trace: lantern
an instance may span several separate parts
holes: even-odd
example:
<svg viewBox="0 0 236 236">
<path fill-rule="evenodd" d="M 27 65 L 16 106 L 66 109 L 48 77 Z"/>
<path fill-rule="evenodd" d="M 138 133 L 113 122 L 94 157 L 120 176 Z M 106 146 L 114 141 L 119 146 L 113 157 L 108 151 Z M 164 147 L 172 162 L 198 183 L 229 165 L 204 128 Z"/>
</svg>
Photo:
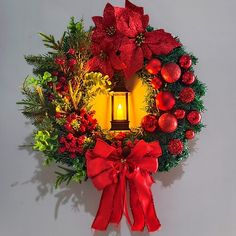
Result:
<svg viewBox="0 0 236 236">
<path fill-rule="evenodd" d="M 111 130 L 129 130 L 129 123 L 128 104 L 128 96 L 129 92 L 125 87 L 124 83 L 119 83 L 118 85 L 117 83 L 113 89 L 113 91 L 111 94 Z"/>
</svg>

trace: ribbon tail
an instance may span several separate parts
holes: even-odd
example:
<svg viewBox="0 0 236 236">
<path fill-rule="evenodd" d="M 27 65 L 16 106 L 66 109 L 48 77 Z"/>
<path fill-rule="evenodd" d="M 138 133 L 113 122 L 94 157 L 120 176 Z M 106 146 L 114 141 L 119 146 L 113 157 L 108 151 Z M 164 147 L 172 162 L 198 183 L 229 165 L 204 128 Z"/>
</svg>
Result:
<svg viewBox="0 0 236 236">
<path fill-rule="evenodd" d="M 129 225 L 132 226 L 131 220 L 129 214 L 127 202 L 127 195 L 125 191 L 125 198 L 124 202 L 125 200 L 124 205 L 124 214 L 127 220 Z"/>
<path fill-rule="evenodd" d="M 115 185 L 110 185 L 106 187 L 103 191 L 98 211 L 92 225 L 92 228 L 96 230 L 105 231 L 107 228 L 108 224 L 109 224 L 113 209 L 113 201 L 117 185 L 113 184 Z"/>
<path fill-rule="evenodd" d="M 156 213 L 154 204 L 153 199 L 152 193 L 150 188 L 146 190 L 149 192 L 149 200 L 150 198 L 149 204 L 147 208 L 146 215 L 146 224 L 149 232 L 153 232 L 159 230 L 161 226 L 161 225 Z"/>
<path fill-rule="evenodd" d="M 121 220 L 123 214 L 123 212 L 126 217 L 129 224 L 131 225 L 131 221 L 128 212 L 127 202 L 126 195 L 126 170 L 123 170 L 120 175 L 119 178 L 119 184 L 118 182 L 116 193 L 114 197 L 114 201 L 113 210 L 111 218 L 111 222 L 119 224 Z"/>
<path fill-rule="evenodd" d="M 125 173 L 126 171 L 121 172 L 121 173 L 114 198 L 112 215 L 111 216 L 110 222 L 113 223 L 119 224 L 122 218 L 123 212 L 130 226 L 131 225 L 132 225 L 128 210 L 127 202 L 126 185 L 126 177 Z"/>
<path fill-rule="evenodd" d="M 143 230 L 145 226 L 145 220 L 143 210 L 141 204 L 139 200 L 138 194 L 134 183 L 132 182 L 134 181 L 129 181 L 130 195 L 130 205 L 133 216 L 134 223 L 132 224 L 131 229 L 134 231 L 143 231 Z"/>
<path fill-rule="evenodd" d="M 139 202 L 142 208 L 143 214 L 148 231 L 151 232 L 159 230 L 161 226 L 160 222 L 156 214 L 155 208 L 154 205 L 153 198 L 151 190 L 150 178 L 149 174 L 145 173 L 145 175 L 143 172 L 143 175 L 139 172 L 138 176 L 137 174 L 137 179 L 134 180 L 135 187 L 136 189 Z"/>
<path fill-rule="evenodd" d="M 121 220 L 123 214 L 124 202 L 124 187 L 121 179 L 120 177 L 118 185 L 117 183 L 116 185 L 116 189 L 113 201 L 113 208 L 110 220 L 111 223 L 119 224 Z"/>
</svg>

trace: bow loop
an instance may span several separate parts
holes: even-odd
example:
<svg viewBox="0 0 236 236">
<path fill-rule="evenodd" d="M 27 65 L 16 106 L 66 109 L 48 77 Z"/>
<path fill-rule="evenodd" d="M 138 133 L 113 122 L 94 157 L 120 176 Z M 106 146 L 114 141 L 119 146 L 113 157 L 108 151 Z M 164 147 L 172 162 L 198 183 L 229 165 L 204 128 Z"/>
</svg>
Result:
<svg viewBox="0 0 236 236">
<path fill-rule="evenodd" d="M 102 158 L 106 158 L 105 159 L 109 157 L 112 153 L 116 151 L 116 149 L 102 140 L 101 139 L 97 139 L 97 141 L 93 150 L 92 149 L 95 158 L 95 156 L 98 156 Z"/>
</svg>

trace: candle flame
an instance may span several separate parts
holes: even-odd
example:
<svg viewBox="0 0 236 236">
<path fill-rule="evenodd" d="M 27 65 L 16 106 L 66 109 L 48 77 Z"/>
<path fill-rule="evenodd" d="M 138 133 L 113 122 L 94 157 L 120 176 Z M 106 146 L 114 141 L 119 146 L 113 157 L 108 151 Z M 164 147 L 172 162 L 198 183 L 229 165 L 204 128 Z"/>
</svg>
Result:
<svg viewBox="0 0 236 236">
<path fill-rule="evenodd" d="M 124 113 L 123 109 L 122 104 L 118 104 L 117 111 L 117 120 L 123 120 L 124 118 Z"/>
</svg>

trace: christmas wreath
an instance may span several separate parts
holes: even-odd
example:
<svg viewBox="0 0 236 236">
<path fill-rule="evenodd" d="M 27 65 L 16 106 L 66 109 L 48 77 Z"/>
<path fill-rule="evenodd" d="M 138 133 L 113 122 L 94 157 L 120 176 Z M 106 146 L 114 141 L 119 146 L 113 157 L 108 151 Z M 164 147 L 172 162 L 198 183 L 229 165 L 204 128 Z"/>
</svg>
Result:
<svg viewBox="0 0 236 236">
<path fill-rule="evenodd" d="M 23 83 L 22 90 L 24 97 L 19 103 L 23 105 L 22 112 L 26 117 L 31 119 L 35 129 L 33 133 L 34 139 L 32 145 L 34 150 L 43 152 L 46 165 L 55 162 L 60 164 L 61 171 L 57 172 L 56 187 L 64 182 L 68 183 L 72 181 L 81 182 L 90 178 L 97 189 L 103 191 L 99 209 L 92 227 L 99 230 L 105 230 L 109 223 L 119 223 L 124 213 L 132 229 L 142 231 L 146 225 L 149 231 L 154 231 L 160 229 L 160 224 L 155 212 L 152 196 L 150 188 L 153 182 L 152 174 L 157 171 L 167 171 L 174 167 L 189 156 L 188 141 L 194 138 L 196 133 L 200 132 L 203 126 L 201 122 L 201 112 L 205 109 L 201 97 L 205 94 L 206 86 L 199 81 L 194 72 L 193 66 L 197 63 L 197 58 L 185 50 L 179 39 L 161 29 L 155 29 L 149 25 L 149 16 L 145 14 L 143 8 L 136 6 L 127 0 L 124 7 L 117 7 L 107 3 L 102 17 L 98 16 L 92 17 L 95 27 L 85 30 L 82 21 L 77 22 L 72 17 L 61 39 L 57 41 L 52 35 L 40 34 L 45 45 L 50 50 L 47 54 L 26 56 L 26 61 L 33 66 L 34 77 L 27 77 Z M 145 114 L 138 127 L 129 127 L 128 104 L 129 95 L 138 79 L 146 88 L 145 94 L 139 94 L 145 101 Z M 102 116 L 109 116 L 111 121 L 111 130 L 103 129 L 97 120 L 93 105 L 99 93 L 110 98 L 112 103 L 111 114 L 102 114 Z M 126 188 L 130 190 L 130 199 L 129 203 L 132 213 L 132 219 L 130 219 L 126 197 Z"/>
</svg>

